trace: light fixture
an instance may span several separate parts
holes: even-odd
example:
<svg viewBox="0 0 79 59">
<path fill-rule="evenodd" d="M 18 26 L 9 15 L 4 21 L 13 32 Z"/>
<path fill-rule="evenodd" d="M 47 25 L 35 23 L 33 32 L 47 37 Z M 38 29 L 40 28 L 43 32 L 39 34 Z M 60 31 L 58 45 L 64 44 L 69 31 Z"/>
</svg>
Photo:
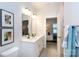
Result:
<svg viewBox="0 0 79 59">
<path fill-rule="evenodd" d="M 24 8 L 22 10 L 23 14 L 30 16 L 32 15 L 32 12 L 30 11 L 28 10 L 30 9 Z"/>
<path fill-rule="evenodd" d="M 37 16 L 36 15 L 32 15 L 32 18 L 37 18 Z"/>
</svg>

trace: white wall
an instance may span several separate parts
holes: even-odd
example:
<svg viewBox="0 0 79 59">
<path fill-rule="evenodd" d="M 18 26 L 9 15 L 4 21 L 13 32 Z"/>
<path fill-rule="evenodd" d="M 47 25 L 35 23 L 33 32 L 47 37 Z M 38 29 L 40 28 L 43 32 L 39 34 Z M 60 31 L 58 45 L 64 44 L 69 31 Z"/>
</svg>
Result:
<svg viewBox="0 0 79 59">
<path fill-rule="evenodd" d="M 74 25 L 79 25 L 79 21 L 78 23 L 79 17 L 79 3 L 77 2 L 72 2 L 68 3 L 70 2 L 66 3 L 68 2 L 64 3 L 64 26 L 67 25 L 71 24 Z"/>
<path fill-rule="evenodd" d="M 21 38 L 21 10 L 17 3 L 0 3 L 0 9 L 3 9 L 11 12 L 14 13 L 14 43 L 10 44 L 0 47 L 0 53 L 6 50 L 12 48 L 10 47 L 19 46 L 19 42 Z"/>
</svg>

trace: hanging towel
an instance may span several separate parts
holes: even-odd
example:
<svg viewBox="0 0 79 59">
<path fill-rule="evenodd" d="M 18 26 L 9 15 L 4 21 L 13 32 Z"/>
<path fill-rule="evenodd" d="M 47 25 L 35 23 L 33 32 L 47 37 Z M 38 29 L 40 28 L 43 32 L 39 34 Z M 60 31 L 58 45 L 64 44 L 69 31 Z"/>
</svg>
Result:
<svg viewBox="0 0 79 59">
<path fill-rule="evenodd" d="M 75 32 L 76 38 L 76 47 L 79 47 L 79 27 L 76 28 L 76 34 Z"/>
<path fill-rule="evenodd" d="M 76 57 L 76 46 L 77 42 L 76 40 L 77 36 L 76 38 L 76 31 L 77 33 L 76 28 L 75 26 L 72 26 L 72 37 L 71 48 L 71 57 Z"/>
<path fill-rule="evenodd" d="M 76 38 L 76 57 L 79 57 L 79 27 L 76 27 L 76 34 L 75 32 Z"/>
<path fill-rule="evenodd" d="M 64 38 L 62 46 L 63 48 L 67 48 L 67 44 L 68 32 L 69 25 L 66 25 L 64 29 Z"/>
<path fill-rule="evenodd" d="M 76 55 L 76 37 L 75 32 L 76 34 L 76 28 L 73 26 L 69 26 L 68 30 L 68 34 L 66 39 L 67 43 L 67 48 L 64 48 L 64 56 L 67 57 L 75 57 Z"/>
</svg>

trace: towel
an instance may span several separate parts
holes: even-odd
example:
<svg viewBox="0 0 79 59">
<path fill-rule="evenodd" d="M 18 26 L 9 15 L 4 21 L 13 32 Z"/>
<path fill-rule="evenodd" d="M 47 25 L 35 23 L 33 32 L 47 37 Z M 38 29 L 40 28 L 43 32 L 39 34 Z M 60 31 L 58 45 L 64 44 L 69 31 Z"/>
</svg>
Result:
<svg viewBox="0 0 79 59">
<path fill-rule="evenodd" d="M 76 44 L 75 46 L 76 42 L 76 34 L 75 36 L 76 31 L 76 27 L 72 26 L 69 26 L 68 31 L 67 38 L 63 40 L 66 40 L 66 48 L 64 48 L 64 56 L 67 57 L 75 57 L 76 55 Z"/>
<path fill-rule="evenodd" d="M 76 27 L 76 34 L 75 32 L 76 38 L 76 57 L 79 57 L 79 27 Z"/>
<path fill-rule="evenodd" d="M 75 32 L 76 38 L 76 47 L 79 47 L 79 27 L 76 27 L 76 34 Z"/>
<path fill-rule="evenodd" d="M 65 25 L 64 32 L 64 38 L 62 46 L 63 48 L 67 48 L 67 44 L 68 32 L 69 25 L 67 25 L 66 27 Z"/>
</svg>

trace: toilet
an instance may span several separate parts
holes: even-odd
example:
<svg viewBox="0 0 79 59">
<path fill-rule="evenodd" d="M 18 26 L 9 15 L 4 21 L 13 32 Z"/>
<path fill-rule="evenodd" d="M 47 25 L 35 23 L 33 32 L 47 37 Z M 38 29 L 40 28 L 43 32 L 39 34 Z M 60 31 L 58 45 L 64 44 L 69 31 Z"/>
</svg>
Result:
<svg viewBox="0 0 79 59">
<path fill-rule="evenodd" d="M 1 53 L 1 57 L 18 57 L 18 52 L 19 48 L 18 47 L 14 47 Z"/>
</svg>

